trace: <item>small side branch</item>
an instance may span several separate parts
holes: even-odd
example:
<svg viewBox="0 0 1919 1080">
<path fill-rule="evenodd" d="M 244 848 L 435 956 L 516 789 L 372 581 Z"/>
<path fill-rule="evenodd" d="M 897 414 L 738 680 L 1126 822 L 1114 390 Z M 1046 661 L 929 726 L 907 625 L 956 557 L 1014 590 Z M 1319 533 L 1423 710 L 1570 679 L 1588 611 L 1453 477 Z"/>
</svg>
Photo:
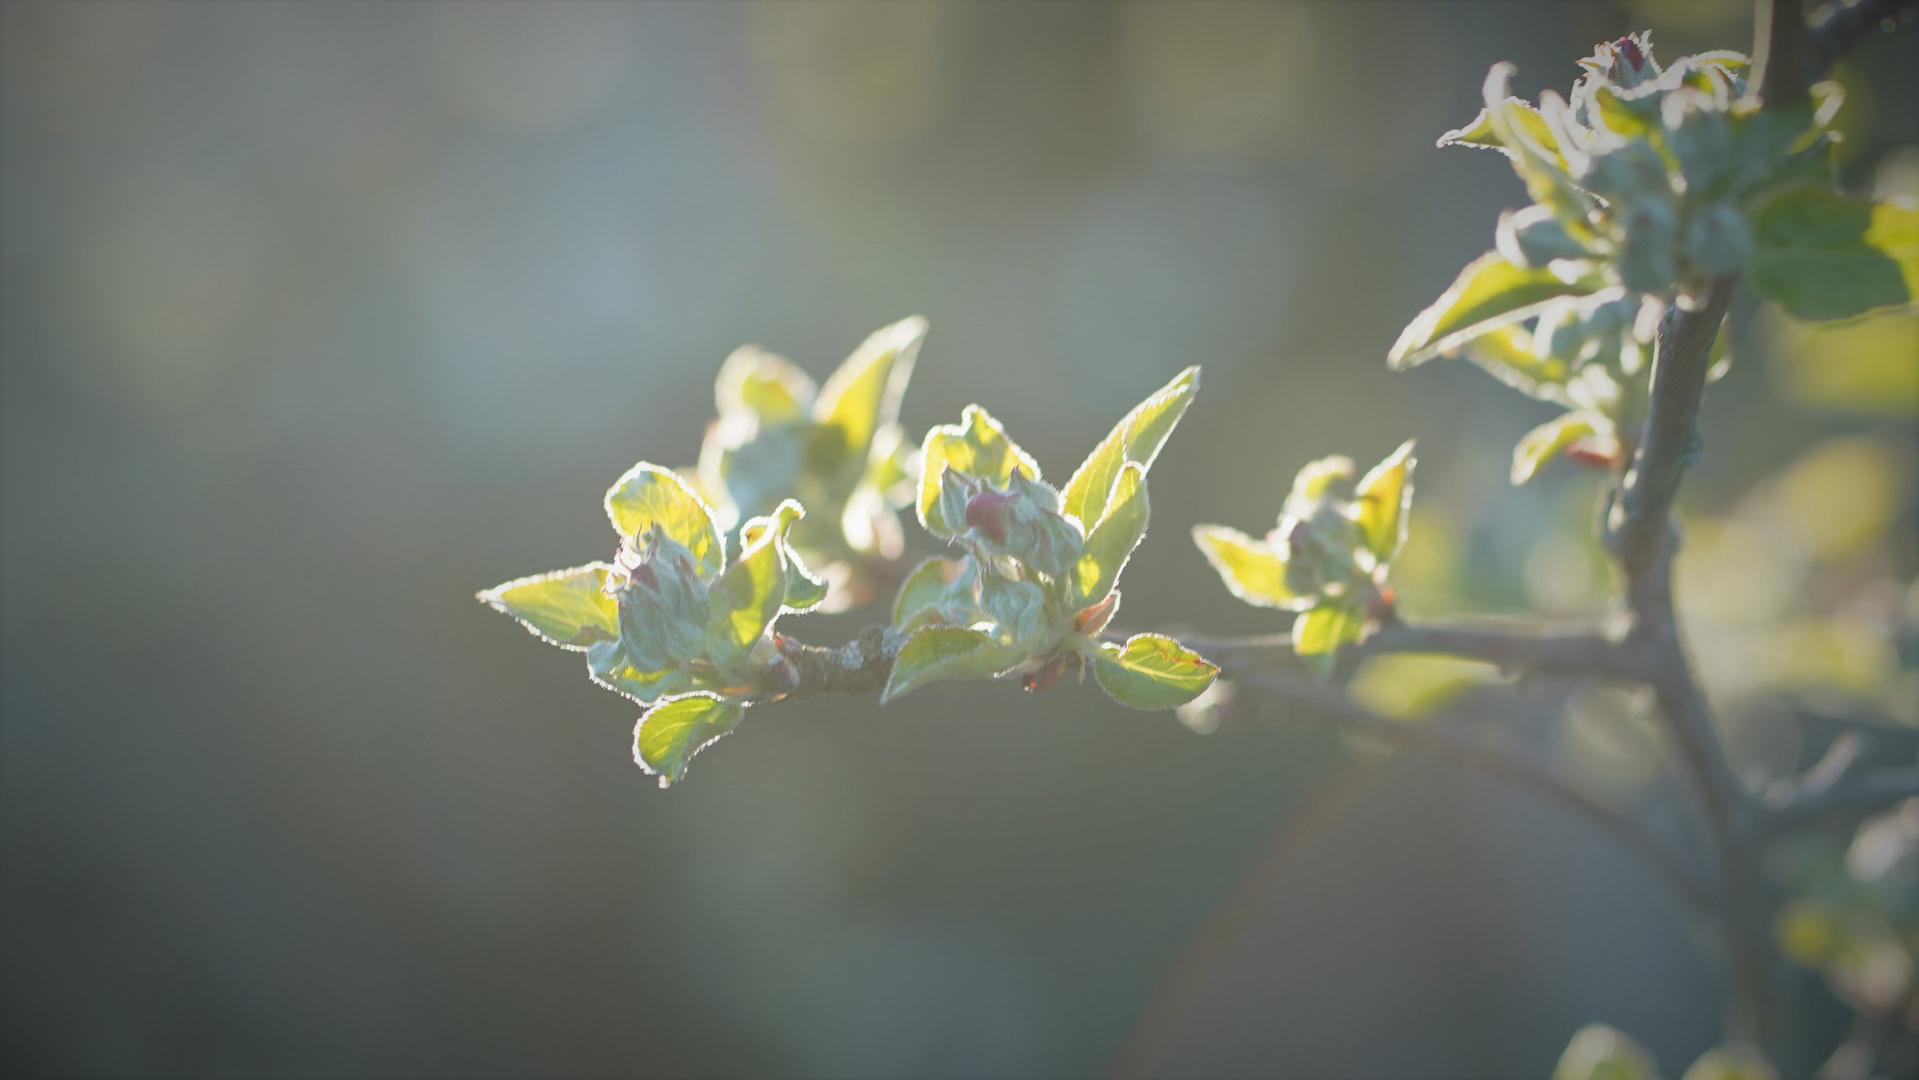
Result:
<svg viewBox="0 0 1919 1080">
<path fill-rule="evenodd" d="M 1778 807 L 1766 820 L 1766 832 L 1774 835 L 1829 818 L 1859 819 L 1888 808 L 1907 799 L 1919 796 L 1919 767 L 1899 767 L 1871 771 L 1818 790 L 1809 791 Z"/>
<path fill-rule="evenodd" d="M 1344 650 L 1354 658 L 1386 654 L 1436 654 L 1486 662 L 1507 672 L 1576 677 L 1634 678 L 1631 658 L 1617 641 L 1594 629 L 1561 629 L 1520 622 L 1414 622 L 1390 616 L 1369 638 Z M 1229 637 L 1177 634 L 1181 642 L 1234 674 L 1299 666 L 1288 634 Z"/>
<path fill-rule="evenodd" d="M 875 625 L 866 627 L 857 638 L 837 648 L 813 646 L 782 635 L 777 638 L 777 645 L 788 670 L 787 688 L 764 696 L 765 701 L 794 700 L 830 693 L 860 694 L 881 691 L 885 686 L 906 637 L 891 627 Z"/>
<path fill-rule="evenodd" d="M 1368 710 L 1341 691 L 1309 677 L 1270 672 L 1240 679 L 1240 685 L 1309 707 L 1303 718 L 1332 718 L 1348 730 L 1362 736 L 1414 750 L 1534 794 L 1565 807 L 1608 834 L 1642 862 L 1693 916 L 1710 922 L 1714 913 L 1713 899 L 1694 873 L 1620 810 L 1568 784 L 1544 768 L 1516 756 L 1489 740 L 1460 734 L 1433 716 L 1415 725 L 1396 721 Z"/>
</svg>

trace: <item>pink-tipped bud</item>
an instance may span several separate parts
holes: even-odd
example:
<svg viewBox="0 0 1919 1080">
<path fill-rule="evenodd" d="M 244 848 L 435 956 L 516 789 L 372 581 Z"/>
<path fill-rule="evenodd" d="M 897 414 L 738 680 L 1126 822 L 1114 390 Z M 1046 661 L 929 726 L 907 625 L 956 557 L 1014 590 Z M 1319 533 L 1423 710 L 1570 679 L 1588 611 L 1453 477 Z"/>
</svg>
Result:
<svg viewBox="0 0 1919 1080">
<path fill-rule="evenodd" d="M 1013 501 L 1013 496 L 985 491 L 971 497 L 965 506 L 964 523 L 970 528 L 974 528 L 997 543 L 1003 543 L 1006 539 L 1004 513 L 1006 505 Z"/>
<path fill-rule="evenodd" d="M 1612 43 L 1619 52 L 1621 57 L 1630 68 L 1636 71 L 1646 66 L 1644 54 L 1636 40 L 1631 36 L 1625 36 Z"/>
</svg>

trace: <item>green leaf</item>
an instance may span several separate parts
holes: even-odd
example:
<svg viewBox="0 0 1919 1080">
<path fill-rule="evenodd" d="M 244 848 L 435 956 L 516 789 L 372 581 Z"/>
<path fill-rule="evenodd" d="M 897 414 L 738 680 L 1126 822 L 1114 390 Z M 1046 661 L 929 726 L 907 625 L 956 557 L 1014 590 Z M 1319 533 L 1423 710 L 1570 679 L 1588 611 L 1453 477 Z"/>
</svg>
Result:
<svg viewBox="0 0 1919 1080">
<path fill-rule="evenodd" d="M 739 558 L 714 584 L 710 593 L 706 640 L 708 658 L 727 678 L 744 679 L 755 673 L 748 670 L 750 653 L 779 614 L 785 601 L 787 571 L 784 537 L 789 525 L 804 514 L 798 503 L 788 499 L 772 517 L 755 518 L 742 527 L 741 536 L 744 548 Z"/>
<path fill-rule="evenodd" d="M 1583 439 L 1611 432 L 1611 422 L 1599 414 L 1587 412 L 1569 412 L 1539 426 L 1525 434 L 1515 446 L 1510 481 L 1516 485 L 1525 483 L 1543 466 L 1567 448 Z"/>
<path fill-rule="evenodd" d="M 734 351 L 722 365 L 715 384 L 716 405 L 721 416 L 750 411 L 762 421 L 784 421 L 803 416 L 813 403 L 817 392 L 813 379 L 788 359 L 747 344 Z"/>
<path fill-rule="evenodd" d="M 744 706 L 740 701 L 703 693 L 696 693 L 662 701 L 644 714 L 635 728 L 634 761 L 648 774 L 658 776 L 662 789 L 682 779 L 690 759 L 704 748 L 735 729 L 743 716 Z"/>
<path fill-rule="evenodd" d="M 1539 358 L 1533 344 L 1533 338 L 1521 324 L 1510 324 L 1474 338 L 1463 345 L 1461 351 L 1466 358 L 1507 385 L 1529 396 L 1543 400 L 1562 402 L 1566 399 L 1565 387 L 1572 374 L 1566 360 L 1552 356 Z"/>
<path fill-rule="evenodd" d="M 1098 522 L 1090 531 L 1073 572 L 1076 595 L 1081 605 L 1102 598 L 1113 589 L 1122 570 L 1145 533 L 1150 515 L 1144 465 L 1128 461 L 1112 486 L 1111 498 Z"/>
<path fill-rule="evenodd" d="M 1079 519 L 1089 530 L 1104 514 L 1114 486 L 1125 463 L 1138 463 L 1143 471 L 1150 468 L 1158 452 L 1183 415 L 1200 385 L 1200 368 L 1193 365 L 1133 409 L 1104 438 L 1073 474 L 1062 494 L 1062 511 Z"/>
<path fill-rule="evenodd" d="M 803 562 L 799 553 L 782 539 L 787 566 L 784 598 L 782 604 L 782 612 L 797 614 L 814 610 L 825 601 L 830 590 L 827 582 L 808 568 Z"/>
<path fill-rule="evenodd" d="M 694 555 L 700 576 L 709 581 L 725 567 L 725 541 L 715 526 L 711 511 L 675 471 L 640 461 L 607 491 L 604 502 L 610 519 L 621 535 L 630 538 L 642 536 L 657 522 L 668 536 L 686 547 Z"/>
<path fill-rule="evenodd" d="M 935 557 L 926 559 L 907 577 L 896 598 L 893 611 L 893 626 L 905 630 L 915 629 L 929 621 L 951 621 L 955 616 L 971 623 L 978 615 L 979 565 L 968 555 L 958 560 Z"/>
<path fill-rule="evenodd" d="M 1551 301 L 1560 297 L 1588 295 L 1605 286 L 1604 280 L 1592 273 L 1568 284 L 1547 268 L 1520 269 L 1492 250 L 1469 264 L 1440 298 L 1406 326 L 1389 354 L 1389 361 L 1396 370 L 1414 366 L 1488 332 L 1536 315 Z"/>
<path fill-rule="evenodd" d="M 1173 638 L 1155 634 L 1140 634 L 1129 638 L 1123 647 L 1109 643 L 1101 644 L 1093 657 L 1094 674 L 1101 688 L 1118 703 L 1135 709 L 1150 710 L 1174 709 L 1192 700 L 1211 684 L 1218 673 L 1217 667 Z"/>
<path fill-rule="evenodd" d="M 1404 542 L 1412 490 L 1411 477 L 1415 461 L 1412 455 L 1414 440 L 1408 440 L 1364 477 L 1356 489 L 1355 520 L 1362 530 L 1367 547 L 1380 564 L 1390 562 Z"/>
<path fill-rule="evenodd" d="M 1354 675 L 1348 690 L 1354 699 L 1374 712 L 1394 719 L 1407 720 L 1417 718 L 1471 688 L 1495 681 L 1500 677 L 1496 666 L 1482 662 L 1432 654 L 1390 654 L 1367 658 Z"/>
<path fill-rule="evenodd" d="M 1255 539 L 1235 529 L 1217 525 L 1197 525 L 1192 531 L 1194 541 L 1235 597 L 1251 605 L 1270 608 L 1296 609 L 1308 602 L 1286 586 L 1286 558 L 1266 541 Z"/>
<path fill-rule="evenodd" d="M 1011 580 L 992 571 L 981 576 L 980 604 L 985 613 L 1016 641 L 1024 641 L 1038 631 L 1045 604 L 1045 593 L 1036 585 L 1029 582 Z"/>
<path fill-rule="evenodd" d="M 517 579 L 476 594 L 480 601 L 520 621 L 530 632 L 552 644 L 572 650 L 581 650 L 597 641 L 616 640 L 619 636 L 617 603 L 603 592 L 606 574 L 611 567 L 597 561 L 584 566 Z"/>
<path fill-rule="evenodd" d="M 1001 425 L 978 405 L 968 405 L 964 411 L 960 425 L 938 425 L 927 432 L 923 448 L 924 469 L 919 487 L 918 510 L 921 526 L 943 538 L 951 538 L 964 528 L 964 522 L 946 520 L 939 499 L 942 472 L 946 469 L 988 481 L 996 487 L 1005 487 L 1016 469 L 1035 481 L 1041 478 L 1038 464 L 1007 437 Z"/>
<path fill-rule="evenodd" d="M 1473 121 L 1464 127 L 1450 131 L 1440 137 L 1436 145 L 1440 147 L 1458 145 L 1499 150 L 1510 157 L 1515 157 L 1515 152 L 1502 143 L 1495 130 L 1490 111 L 1483 107 Z M 1538 110 L 1518 97 L 1510 97 L 1506 99 L 1511 121 L 1521 126 L 1543 147 L 1549 150 L 1563 168 L 1563 159 L 1559 158 L 1555 138 L 1550 128 Z"/>
<path fill-rule="evenodd" d="M 1293 624 L 1292 636 L 1295 653 L 1302 657 L 1331 656 L 1341 645 L 1359 640 L 1364 624 L 1363 616 L 1358 612 L 1334 603 L 1323 603 L 1301 615 Z"/>
<path fill-rule="evenodd" d="M 907 641 L 896 658 L 881 699 L 882 705 L 930 682 L 952 679 L 993 677 L 1018 664 L 1025 656 L 1017 646 L 1000 644 L 985 633 L 965 628 L 935 627 L 916 632 Z"/>
<path fill-rule="evenodd" d="M 864 460 L 867 447 L 878 428 L 895 420 L 907 381 L 928 326 L 925 319 L 915 315 L 875 332 L 830 376 L 815 402 L 815 417 L 820 423 L 838 428 L 843 433 L 846 450 Z"/>
<path fill-rule="evenodd" d="M 1290 516 L 1301 519 L 1310 518 L 1334 486 L 1350 479 L 1356 467 L 1351 459 L 1342 455 L 1331 455 L 1311 462 L 1299 470 L 1284 505 L 1281 517 Z"/>
<path fill-rule="evenodd" d="M 619 641 L 599 641 L 587 648 L 589 677 L 594 683 L 643 704 L 652 702 L 661 697 L 679 693 L 696 688 L 701 682 L 683 667 L 676 666 L 657 671 L 643 670 L 633 664 L 627 652 Z"/>
<path fill-rule="evenodd" d="M 1754 216 L 1753 278 L 1757 286 L 1799 318 L 1813 320 L 1848 318 L 1878 308 L 1908 303 L 1919 288 L 1919 211 L 1811 188 L 1785 192 L 1771 199 Z"/>
</svg>

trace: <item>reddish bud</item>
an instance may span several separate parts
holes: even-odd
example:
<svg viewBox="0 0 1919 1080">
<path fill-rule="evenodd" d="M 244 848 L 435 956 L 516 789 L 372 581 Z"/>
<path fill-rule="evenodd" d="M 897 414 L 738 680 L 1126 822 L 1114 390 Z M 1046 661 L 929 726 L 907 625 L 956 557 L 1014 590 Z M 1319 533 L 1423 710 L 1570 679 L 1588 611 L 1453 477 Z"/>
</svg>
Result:
<svg viewBox="0 0 1919 1080">
<path fill-rule="evenodd" d="M 1113 592 L 1097 603 L 1081 610 L 1075 617 L 1075 627 L 1078 633 L 1087 636 L 1093 636 L 1103 631 L 1112 618 L 1118 607 L 1118 592 Z"/>
<path fill-rule="evenodd" d="M 1618 445 L 1612 441 L 1580 440 L 1563 451 L 1563 456 L 1569 460 L 1588 467 L 1607 469 L 1614 467 L 1617 463 Z"/>
<path fill-rule="evenodd" d="M 1023 688 L 1028 691 L 1037 691 L 1046 689 L 1058 681 L 1065 671 L 1074 654 L 1066 653 L 1051 658 L 1039 668 L 1024 675 L 1022 682 Z"/>
<path fill-rule="evenodd" d="M 965 507 L 964 522 L 968 527 L 977 529 L 996 543 L 1003 543 L 1005 539 L 1004 507 L 1013 500 L 1012 496 L 988 491 L 971 496 Z"/>
<path fill-rule="evenodd" d="M 1645 66 L 1645 57 L 1637 42 L 1630 35 L 1616 40 L 1613 44 L 1620 54 L 1622 58 L 1631 69 L 1637 70 Z"/>
</svg>

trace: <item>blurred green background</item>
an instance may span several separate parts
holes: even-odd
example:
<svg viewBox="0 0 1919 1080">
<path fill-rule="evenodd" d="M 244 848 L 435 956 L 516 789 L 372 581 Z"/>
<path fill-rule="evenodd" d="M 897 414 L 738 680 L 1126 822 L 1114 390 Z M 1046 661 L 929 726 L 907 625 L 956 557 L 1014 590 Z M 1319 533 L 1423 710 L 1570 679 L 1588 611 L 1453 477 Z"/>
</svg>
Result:
<svg viewBox="0 0 1919 1080">
<path fill-rule="evenodd" d="M 885 710 L 862 698 L 760 710 L 664 793 L 629 761 L 633 707 L 472 599 L 477 588 L 611 553 L 600 493 L 634 460 L 693 461 L 721 358 L 751 340 L 824 375 L 873 328 L 917 312 L 933 325 L 902 415 L 914 436 L 978 400 L 1061 477 L 1130 405 L 1190 362 L 1206 365 L 1203 391 L 1154 472 L 1154 528 L 1127 576 L 1125 625 L 1265 632 L 1272 615 L 1235 605 L 1184 534 L 1198 520 L 1263 531 L 1300 464 L 1335 451 L 1368 463 L 1417 435 L 1420 497 L 1400 591 L 1411 611 L 1596 611 L 1608 582 L 1584 539 L 1596 480 L 1559 465 L 1522 490 L 1505 484 L 1511 443 L 1552 411 L 1455 362 L 1391 376 L 1384 352 L 1524 195 L 1499 156 L 1432 146 L 1474 113 L 1488 64 L 1517 61 L 1520 93 L 1568 86 L 1593 43 L 1650 24 L 1661 54 L 1750 44 L 1744 3 L 506 3 L 87 3 L 0 7 L 0 597 L 0 1052 L 9 1075 L 1544 1076 L 1575 1026 L 1600 1019 L 1639 1035 L 1676 1070 L 1715 1038 L 1715 988 L 1672 907 L 1612 843 L 1559 810 L 1410 759 L 1353 768 L 1339 740 L 1276 711 L 1205 737 L 1082 688 L 935 687 Z M 1729 706 L 1777 686 L 1779 657 L 1831 656 L 1785 689 L 1919 723 L 1912 640 L 1919 332 L 1891 316 L 1866 362 L 1745 299 L 1735 308 L 1735 366 L 1707 403 L 1707 455 L 1686 495 L 1702 539 L 1692 578 L 1714 697 Z M 1919 195 L 1918 34 L 1869 43 L 1844 69 L 1847 181 Z M 1611 706 L 1575 698 L 1566 727 L 1525 728 L 1583 782 L 1646 799 L 1647 755 L 1582 719 Z M 1761 707 L 1741 760 L 1786 768 L 1802 746 Z M 860 613 L 793 620 L 781 629 L 832 644 L 863 625 Z"/>
</svg>

